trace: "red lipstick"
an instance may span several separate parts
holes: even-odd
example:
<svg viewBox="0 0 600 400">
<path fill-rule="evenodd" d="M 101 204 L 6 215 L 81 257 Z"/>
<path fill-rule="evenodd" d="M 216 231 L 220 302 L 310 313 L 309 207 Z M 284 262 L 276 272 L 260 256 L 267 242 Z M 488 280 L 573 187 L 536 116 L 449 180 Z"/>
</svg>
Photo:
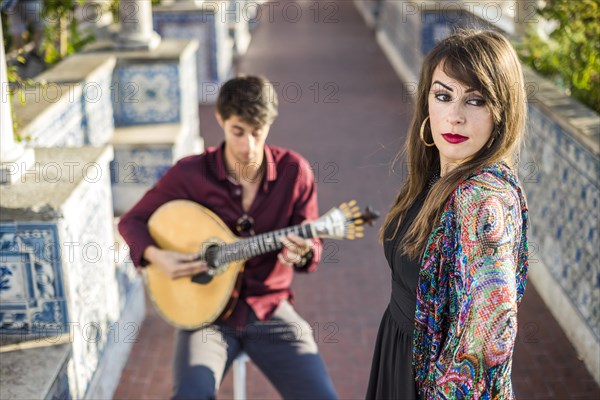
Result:
<svg viewBox="0 0 600 400">
<path fill-rule="evenodd" d="M 452 144 L 457 144 L 465 141 L 469 138 L 464 136 L 456 134 L 446 133 L 441 135 L 446 141 Z"/>
</svg>

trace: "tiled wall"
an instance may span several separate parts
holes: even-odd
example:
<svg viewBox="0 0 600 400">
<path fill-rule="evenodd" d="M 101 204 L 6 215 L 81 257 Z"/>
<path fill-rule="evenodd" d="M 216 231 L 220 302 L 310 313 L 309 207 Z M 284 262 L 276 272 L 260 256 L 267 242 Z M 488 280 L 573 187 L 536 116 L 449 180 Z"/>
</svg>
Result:
<svg viewBox="0 0 600 400">
<path fill-rule="evenodd" d="M 108 162 L 103 167 L 101 179 L 73 193 L 65 207 L 64 219 L 58 224 L 61 241 L 61 248 L 64 255 L 64 268 L 67 284 L 66 291 L 69 307 L 69 320 L 73 326 L 72 355 L 78 387 L 78 396 L 82 397 L 98 365 L 107 341 L 114 340 L 114 325 L 119 319 L 119 294 L 112 251 L 115 245 L 112 222 L 113 214 Z"/>
<path fill-rule="evenodd" d="M 24 104 L 14 109 L 18 110 L 21 107 L 26 107 L 34 101 L 43 113 L 36 117 L 19 131 L 27 144 L 32 147 L 72 147 L 83 146 L 86 141 L 86 136 L 81 94 L 81 87 L 54 85 L 52 89 L 31 89 L 40 93 L 39 100 L 26 96 Z M 16 110 L 16 120 L 20 123 L 20 116 Z M 52 94 L 44 94 L 50 92 Z"/>
<path fill-rule="evenodd" d="M 0 322 L 1 332 L 5 334 L 37 334 L 41 335 L 68 331 L 68 319 L 62 265 L 62 255 L 59 248 L 58 228 L 54 222 L 23 222 L 21 223 L 0 223 L 0 300 Z"/>
<path fill-rule="evenodd" d="M 111 386 L 105 380 L 118 379 L 123 360 L 116 363 L 128 346 L 114 346 L 110 340 L 119 340 L 117 334 L 131 334 L 118 325 L 124 317 L 138 321 L 144 316 L 125 305 L 135 296 L 139 310 L 143 311 L 142 288 L 123 243 L 114 242 L 112 198 L 121 189 L 139 188 L 141 194 L 155 183 L 177 159 L 200 150 L 197 78 L 206 73 L 206 83 L 220 83 L 231 74 L 231 42 L 227 37 L 226 22 L 218 23 L 212 15 L 201 28 L 207 31 L 200 38 L 206 46 L 200 53 L 196 51 L 197 42 L 162 40 L 167 49 L 158 55 L 103 52 L 101 46 L 90 52 L 100 60 L 113 59 L 96 67 L 88 60 L 86 73 L 76 69 L 81 63 L 74 61 L 51 72 L 56 80 L 46 79 L 64 92 L 57 100 L 29 103 L 23 107 L 26 123 L 21 133 L 32 147 L 50 147 L 35 152 L 46 155 L 35 161 L 61 166 L 62 177 L 71 177 L 74 159 L 80 167 L 87 163 L 75 155 L 86 152 L 84 145 L 100 146 L 114 140 L 115 127 L 142 125 L 146 128 L 172 129 L 173 135 L 163 143 L 161 137 L 146 141 L 141 135 L 138 145 L 130 140 L 128 146 L 116 146 L 111 177 L 108 166 L 112 152 L 100 161 L 89 160 L 93 167 L 102 167 L 97 180 L 83 182 L 66 195 L 61 186 L 46 188 L 55 194 L 64 195 L 64 205 L 50 218 L 30 217 L 31 210 L 21 214 L 12 212 L 14 221 L 0 222 L 0 335 L 9 336 L 14 340 L 28 340 L 54 334 L 70 335 L 68 358 L 53 382 L 38 382 L 52 386 L 47 396 L 82 398 L 89 391 L 110 395 Z M 11 205 L 2 204 L 10 210 L 21 207 L 20 202 Z M 77 75 L 81 81 L 60 81 Z M 24 186 L 36 184 L 29 179 Z M 169 29 L 179 28 L 178 22 Z"/>
<path fill-rule="evenodd" d="M 219 85 L 231 77 L 232 71 L 233 43 L 229 37 L 228 26 L 222 8 L 210 6 L 207 10 L 201 7 L 196 9 L 183 10 L 170 10 L 166 9 L 156 10 L 153 15 L 155 29 L 163 38 L 178 39 L 191 39 L 199 41 L 199 47 L 196 53 L 197 77 L 197 90 L 199 101 L 203 103 L 209 103 L 215 101 Z"/>
<path fill-rule="evenodd" d="M 598 225 L 600 220 L 599 193 L 600 159 L 577 141 L 549 116 L 541 111 L 532 103 L 529 108 L 528 138 L 520 161 L 520 176 L 528 198 L 532 226 L 530 239 L 531 243 L 532 268 L 536 267 L 535 261 L 539 258 L 547 267 L 549 271 L 599 340 L 600 338 L 600 252 L 598 248 L 599 238 Z"/>
<path fill-rule="evenodd" d="M 174 155 L 171 147 L 166 147 L 160 148 L 138 148 L 120 149 L 115 154 L 115 158 L 111 164 L 112 172 L 112 185 L 138 185 L 143 186 L 146 190 L 161 178 L 174 161 Z"/>
<path fill-rule="evenodd" d="M 113 204 L 116 215 L 121 215 L 137 202 L 145 192 L 157 182 L 171 165 L 183 156 L 199 151 L 200 131 L 196 66 L 196 41 L 164 40 L 161 46 L 168 49 L 172 44 L 178 51 L 156 50 L 161 57 L 155 61 L 150 57 L 139 57 L 136 53 L 122 56 L 118 62 L 113 75 L 113 88 L 120 90 L 115 95 L 118 101 L 113 100 L 116 130 L 112 142 L 115 148 L 115 157 L 111 165 L 113 197 Z M 132 133 L 125 130 L 134 128 L 145 125 L 143 137 L 138 134 L 136 140 L 129 140 L 125 146 L 120 139 Z M 164 131 L 169 131 L 167 140 Z"/>
<path fill-rule="evenodd" d="M 84 116 L 83 124 L 86 134 L 86 145 L 98 146 L 103 145 L 109 142 L 114 130 L 114 125 L 113 110 L 111 96 L 111 91 L 113 66 L 109 67 L 90 76 L 88 80 L 84 82 L 82 94 L 82 100 Z"/>
<path fill-rule="evenodd" d="M 49 344 L 57 343 L 60 338 L 67 339 L 71 346 L 69 366 L 69 386 L 73 397 L 81 398 L 93 376 L 115 323 L 119 320 L 120 310 L 119 289 L 115 271 L 112 199 L 108 164 L 112 156 L 112 148 L 52 149 L 36 149 L 36 161 L 39 165 L 38 169 L 29 173 L 26 181 L 18 184 L 13 188 L 3 188 L 3 194 L 14 199 L 15 205 L 3 200 L 3 221 L 0 226 L 0 335 L 9 335 L 15 340 L 47 340 Z M 28 188 L 37 184 L 37 196 L 44 199 L 46 208 L 26 206 Z M 44 172 L 50 164 L 54 172 L 59 167 L 61 179 L 48 179 Z M 19 213 L 19 206 L 27 210 Z M 52 335 L 55 339 L 41 339 Z M 53 382 L 39 382 L 46 385 Z"/>
<path fill-rule="evenodd" d="M 179 122 L 181 118 L 180 111 L 181 93 L 180 86 L 172 83 L 180 81 L 180 65 L 173 63 L 165 63 L 161 64 L 153 64 L 119 65 L 115 68 L 114 77 L 114 97 L 113 101 L 115 126 L 124 126 L 144 124 L 171 123 Z"/>
<path fill-rule="evenodd" d="M 412 79 L 418 79 L 424 56 L 439 41 L 450 34 L 455 27 L 485 28 L 491 26 L 468 13 L 458 10 L 459 2 L 450 2 L 441 7 L 433 1 L 378 0 L 377 6 L 372 6 L 373 18 L 377 19 L 376 25 L 380 35 L 384 35 L 394 48 L 401 59 Z M 361 1 L 367 5 L 373 2 L 366 0 Z"/>
<path fill-rule="evenodd" d="M 14 100 L 16 119 L 21 126 L 19 133 L 31 147 L 74 147 L 86 145 L 101 146 L 107 143 L 110 139 L 114 130 L 112 98 L 111 90 L 114 61 L 108 60 L 100 65 L 80 81 L 64 80 L 69 73 L 79 76 L 81 71 L 72 69 L 76 63 L 58 64 L 49 71 L 45 72 L 42 76 L 46 86 L 37 86 L 26 90 L 24 95 L 25 103 L 21 104 L 17 99 Z M 21 118 L 22 110 L 33 108 L 37 109 L 35 115 L 29 116 L 25 113 L 24 119 Z M 85 58 L 78 55 L 72 58 Z"/>
</svg>

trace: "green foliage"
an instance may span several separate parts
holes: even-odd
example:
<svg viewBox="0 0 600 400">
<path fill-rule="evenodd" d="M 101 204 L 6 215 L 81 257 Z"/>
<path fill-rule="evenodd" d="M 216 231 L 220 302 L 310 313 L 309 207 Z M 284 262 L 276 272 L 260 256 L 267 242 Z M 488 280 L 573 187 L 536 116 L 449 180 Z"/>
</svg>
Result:
<svg viewBox="0 0 600 400">
<path fill-rule="evenodd" d="M 0 16 L 2 27 L 4 46 L 6 53 L 11 48 L 12 42 L 12 38 L 10 34 L 8 33 L 9 31 L 8 17 L 3 11 L 0 15 Z"/>
<path fill-rule="evenodd" d="M 518 49 L 523 62 L 539 73 L 553 80 L 568 93 L 600 114 L 600 23 L 599 19 L 600 11 L 600 0 L 546 0 L 545 5 L 538 9 L 538 15 L 556 25 L 547 40 L 541 37 L 532 27 Z"/>
<path fill-rule="evenodd" d="M 7 66 L 7 79 L 10 86 L 8 91 L 9 99 L 9 105 L 12 101 L 14 95 L 17 95 L 21 104 L 25 104 L 25 97 L 21 89 L 27 86 L 30 86 L 36 84 L 30 79 L 24 79 L 19 74 L 17 65 L 13 65 L 11 66 Z M 14 109 L 11 109 L 12 117 L 12 122 L 15 141 L 20 142 L 32 139 L 28 136 L 24 137 L 19 133 L 22 123 L 15 114 Z M 23 64 L 26 62 L 23 56 L 19 55 L 17 59 L 18 62 Z"/>
<path fill-rule="evenodd" d="M 44 54 L 44 61 L 48 64 L 53 64 L 59 61 L 63 58 L 78 51 L 86 45 L 94 40 L 93 34 L 80 34 L 77 21 L 72 12 L 77 4 L 83 5 L 86 0 L 44 0 L 43 16 L 47 22 L 44 29 L 44 38 L 41 46 Z"/>
</svg>

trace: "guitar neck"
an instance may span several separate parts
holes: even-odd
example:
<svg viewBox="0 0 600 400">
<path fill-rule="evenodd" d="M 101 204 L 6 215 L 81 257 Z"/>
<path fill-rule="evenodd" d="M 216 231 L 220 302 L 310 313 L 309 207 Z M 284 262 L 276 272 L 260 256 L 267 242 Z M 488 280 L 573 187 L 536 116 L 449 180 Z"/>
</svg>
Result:
<svg viewBox="0 0 600 400">
<path fill-rule="evenodd" d="M 312 224 L 307 223 L 257 235 L 220 246 L 219 251 L 218 260 L 221 265 L 236 261 L 245 260 L 280 249 L 284 246 L 280 239 L 290 233 L 293 233 L 301 237 L 308 239 L 314 237 L 313 233 Z"/>
</svg>

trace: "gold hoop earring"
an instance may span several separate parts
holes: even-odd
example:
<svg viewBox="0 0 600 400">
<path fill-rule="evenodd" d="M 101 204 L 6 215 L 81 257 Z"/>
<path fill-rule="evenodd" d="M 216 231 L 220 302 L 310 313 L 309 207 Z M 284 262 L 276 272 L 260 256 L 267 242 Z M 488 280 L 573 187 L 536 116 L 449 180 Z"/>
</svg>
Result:
<svg viewBox="0 0 600 400">
<path fill-rule="evenodd" d="M 422 142 L 426 147 L 430 147 L 435 146 L 435 143 L 427 143 L 424 138 L 424 131 L 426 122 L 428 121 L 430 117 L 428 116 L 427 116 L 422 123 L 420 129 L 420 139 Z"/>
</svg>

